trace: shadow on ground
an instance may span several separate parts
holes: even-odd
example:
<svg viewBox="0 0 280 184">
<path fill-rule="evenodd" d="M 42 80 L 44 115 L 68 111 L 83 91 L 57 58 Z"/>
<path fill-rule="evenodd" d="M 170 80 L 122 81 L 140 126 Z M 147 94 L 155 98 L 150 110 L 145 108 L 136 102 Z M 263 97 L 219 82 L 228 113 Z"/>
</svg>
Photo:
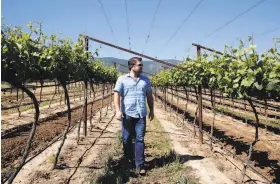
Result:
<svg viewBox="0 0 280 184">
<path fill-rule="evenodd" d="M 108 183 L 112 184 L 119 183 L 124 183 L 128 182 L 131 178 L 135 178 L 139 177 L 136 172 L 135 168 L 131 169 L 125 168 L 125 164 L 124 157 L 121 157 L 121 158 L 114 160 L 109 161 L 106 167 L 107 167 L 107 171 L 105 175 L 99 178 L 98 177 L 97 183 Z M 204 157 L 199 156 L 181 155 L 175 154 L 175 152 L 171 152 L 167 155 L 161 156 L 160 157 L 156 157 L 151 160 L 146 162 L 145 164 L 147 171 L 148 175 L 152 169 L 161 168 L 165 166 L 174 162 L 178 161 L 182 164 L 190 160 L 200 160 L 204 158 Z"/>
</svg>

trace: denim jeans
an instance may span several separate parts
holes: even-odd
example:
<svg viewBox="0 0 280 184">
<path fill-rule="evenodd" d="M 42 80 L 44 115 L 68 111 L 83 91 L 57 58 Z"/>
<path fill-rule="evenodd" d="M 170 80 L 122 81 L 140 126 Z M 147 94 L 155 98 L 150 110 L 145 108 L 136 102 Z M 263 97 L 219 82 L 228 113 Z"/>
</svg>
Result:
<svg viewBox="0 0 280 184">
<path fill-rule="evenodd" d="M 133 152 L 132 138 L 135 138 L 135 163 L 136 167 L 144 166 L 144 160 L 145 162 L 144 153 L 144 139 L 146 127 L 146 117 L 142 118 L 135 118 L 124 114 L 124 117 L 122 121 L 122 127 L 123 147 L 124 155 L 127 159 L 131 159 L 131 161 L 134 157 Z"/>
</svg>

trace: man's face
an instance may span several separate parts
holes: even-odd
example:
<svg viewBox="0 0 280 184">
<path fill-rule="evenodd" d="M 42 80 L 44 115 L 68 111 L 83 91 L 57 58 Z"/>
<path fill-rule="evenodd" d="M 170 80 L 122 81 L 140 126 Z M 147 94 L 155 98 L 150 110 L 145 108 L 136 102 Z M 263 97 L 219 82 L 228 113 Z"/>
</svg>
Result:
<svg viewBox="0 0 280 184">
<path fill-rule="evenodd" d="M 139 73 L 141 73 L 143 68 L 143 65 L 141 61 L 137 61 L 136 63 L 132 68 L 133 71 Z"/>
</svg>

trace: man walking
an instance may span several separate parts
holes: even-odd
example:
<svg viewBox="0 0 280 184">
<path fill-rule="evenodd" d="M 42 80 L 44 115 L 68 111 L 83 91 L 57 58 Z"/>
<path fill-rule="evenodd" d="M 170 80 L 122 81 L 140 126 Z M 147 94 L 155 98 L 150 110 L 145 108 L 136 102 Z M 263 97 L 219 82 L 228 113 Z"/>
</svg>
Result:
<svg viewBox="0 0 280 184">
<path fill-rule="evenodd" d="M 133 160 L 135 159 L 136 171 L 142 175 L 146 173 L 144 166 L 144 139 L 146 127 L 146 117 L 147 113 L 146 106 L 146 97 L 150 111 L 149 114 L 149 118 L 151 122 L 154 117 L 153 101 L 152 90 L 149 78 L 141 74 L 143 66 L 142 62 L 142 58 L 134 57 L 128 60 L 128 65 L 130 72 L 127 74 L 120 76 L 117 81 L 114 90 L 114 100 L 116 111 L 116 118 L 122 122 L 122 126 L 123 148 L 125 159 L 127 164 L 133 164 Z M 133 154 L 133 150 L 132 139 L 135 135 L 135 158 Z"/>
</svg>

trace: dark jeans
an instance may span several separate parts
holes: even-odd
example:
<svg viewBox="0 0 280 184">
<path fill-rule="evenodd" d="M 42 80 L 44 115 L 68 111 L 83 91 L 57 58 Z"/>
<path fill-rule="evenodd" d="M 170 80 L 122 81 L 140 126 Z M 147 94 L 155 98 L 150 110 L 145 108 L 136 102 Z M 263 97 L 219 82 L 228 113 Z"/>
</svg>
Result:
<svg viewBox="0 0 280 184">
<path fill-rule="evenodd" d="M 135 118 L 124 114 L 124 117 L 122 121 L 122 126 L 123 146 L 124 156 L 128 159 L 133 159 L 134 155 L 133 156 L 133 151 L 132 138 L 136 137 L 135 138 L 135 163 L 136 167 L 144 166 L 144 160 L 145 162 L 144 153 L 144 139 L 146 127 L 146 117 L 142 118 Z"/>
</svg>

